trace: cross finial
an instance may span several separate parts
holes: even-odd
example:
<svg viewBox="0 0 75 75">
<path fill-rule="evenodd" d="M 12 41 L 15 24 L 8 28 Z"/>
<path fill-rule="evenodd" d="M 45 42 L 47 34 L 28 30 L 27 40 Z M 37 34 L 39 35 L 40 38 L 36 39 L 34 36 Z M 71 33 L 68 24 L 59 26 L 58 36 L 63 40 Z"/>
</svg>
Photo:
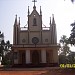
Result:
<svg viewBox="0 0 75 75">
<path fill-rule="evenodd" d="M 32 2 L 34 2 L 34 6 L 35 6 L 35 2 L 37 2 L 37 0 L 33 0 Z"/>
</svg>

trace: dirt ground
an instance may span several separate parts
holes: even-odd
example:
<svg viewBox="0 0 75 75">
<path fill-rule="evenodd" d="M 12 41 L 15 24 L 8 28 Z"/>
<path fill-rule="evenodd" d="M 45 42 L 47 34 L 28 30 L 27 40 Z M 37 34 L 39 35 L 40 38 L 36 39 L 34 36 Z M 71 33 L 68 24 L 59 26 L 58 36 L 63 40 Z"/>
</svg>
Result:
<svg viewBox="0 0 75 75">
<path fill-rule="evenodd" d="M 75 69 L 67 69 L 53 68 L 32 68 L 28 69 L 30 68 L 25 69 L 27 68 L 21 69 L 17 69 L 13 68 L 15 69 L 6 69 L 2 70 L 4 69 L 0 70 L 0 75 L 75 75 Z"/>
</svg>

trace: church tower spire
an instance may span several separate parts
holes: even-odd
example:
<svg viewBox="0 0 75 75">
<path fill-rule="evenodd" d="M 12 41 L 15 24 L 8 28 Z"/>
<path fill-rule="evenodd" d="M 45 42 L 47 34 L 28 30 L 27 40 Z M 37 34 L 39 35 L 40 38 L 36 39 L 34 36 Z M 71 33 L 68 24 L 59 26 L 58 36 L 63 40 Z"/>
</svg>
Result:
<svg viewBox="0 0 75 75">
<path fill-rule="evenodd" d="M 20 19 L 19 17 L 19 22 L 17 22 L 17 14 L 16 16 L 14 24 L 14 28 L 13 37 L 13 44 L 18 44 L 19 42 L 19 35 L 20 23 Z"/>
<path fill-rule="evenodd" d="M 40 15 L 42 15 L 41 6 L 40 7 Z"/>
<path fill-rule="evenodd" d="M 57 44 L 57 35 L 56 26 L 54 18 L 54 13 L 52 16 L 52 22 L 50 26 L 51 36 L 50 34 L 51 38 L 50 36 L 51 40 L 51 44 Z"/>
<path fill-rule="evenodd" d="M 37 0 L 33 0 L 32 2 L 34 2 L 34 6 L 35 6 L 35 2 L 37 2 Z"/>
<path fill-rule="evenodd" d="M 36 10 L 35 2 L 37 2 L 37 0 L 33 0 L 32 2 L 34 2 L 34 6 L 33 9 Z"/>
<path fill-rule="evenodd" d="M 29 5 L 28 8 L 28 16 L 30 14 L 29 9 Z"/>
<path fill-rule="evenodd" d="M 51 16 L 50 18 L 50 27 L 51 25 Z"/>
<path fill-rule="evenodd" d="M 52 24 L 55 25 L 54 14 L 52 14 Z"/>
<path fill-rule="evenodd" d="M 19 18 L 19 26 L 20 24 L 20 16 Z"/>
<path fill-rule="evenodd" d="M 17 25 L 17 14 L 16 16 L 14 25 Z"/>
</svg>

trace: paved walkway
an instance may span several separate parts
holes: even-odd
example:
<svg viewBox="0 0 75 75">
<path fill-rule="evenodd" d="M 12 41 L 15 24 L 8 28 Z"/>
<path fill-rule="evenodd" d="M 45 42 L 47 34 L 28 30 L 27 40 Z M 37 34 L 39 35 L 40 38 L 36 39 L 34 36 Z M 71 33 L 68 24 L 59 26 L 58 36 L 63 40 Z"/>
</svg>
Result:
<svg viewBox="0 0 75 75">
<path fill-rule="evenodd" d="M 0 75 L 40 75 L 46 73 L 46 71 L 0 71 Z"/>
<path fill-rule="evenodd" d="M 75 68 L 74 70 L 70 69 L 61 69 L 58 67 L 46 67 L 44 68 L 11 68 L 7 69 L 7 68 L 3 70 L 4 69 L 0 70 L 0 75 L 75 75 Z"/>
</svg>

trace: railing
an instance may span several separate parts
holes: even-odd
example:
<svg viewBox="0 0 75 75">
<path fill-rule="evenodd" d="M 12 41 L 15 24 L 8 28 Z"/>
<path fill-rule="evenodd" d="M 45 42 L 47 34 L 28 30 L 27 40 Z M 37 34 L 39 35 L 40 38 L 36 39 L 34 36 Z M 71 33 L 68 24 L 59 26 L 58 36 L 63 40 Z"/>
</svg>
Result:
<svg viewBox="0 0 75 75">
<path fill-rule="evenodd" d="M 28 27 L 21 27 L 20 29 L 21 31 L 25 31 L 28 30 Z M 50 27 L 42 27 L 42 30 L 50 30 Z"/>
<path fill-rule="evenodd" d="M 28 27 L 21 27 L 20 29 L 21 31 L 25 31 L 28 30 Z"/>
<path fill-rule="evenodd" d="M 50 27 L 42 27 L 42 30 L 50 30 Z"/>
</svg>

